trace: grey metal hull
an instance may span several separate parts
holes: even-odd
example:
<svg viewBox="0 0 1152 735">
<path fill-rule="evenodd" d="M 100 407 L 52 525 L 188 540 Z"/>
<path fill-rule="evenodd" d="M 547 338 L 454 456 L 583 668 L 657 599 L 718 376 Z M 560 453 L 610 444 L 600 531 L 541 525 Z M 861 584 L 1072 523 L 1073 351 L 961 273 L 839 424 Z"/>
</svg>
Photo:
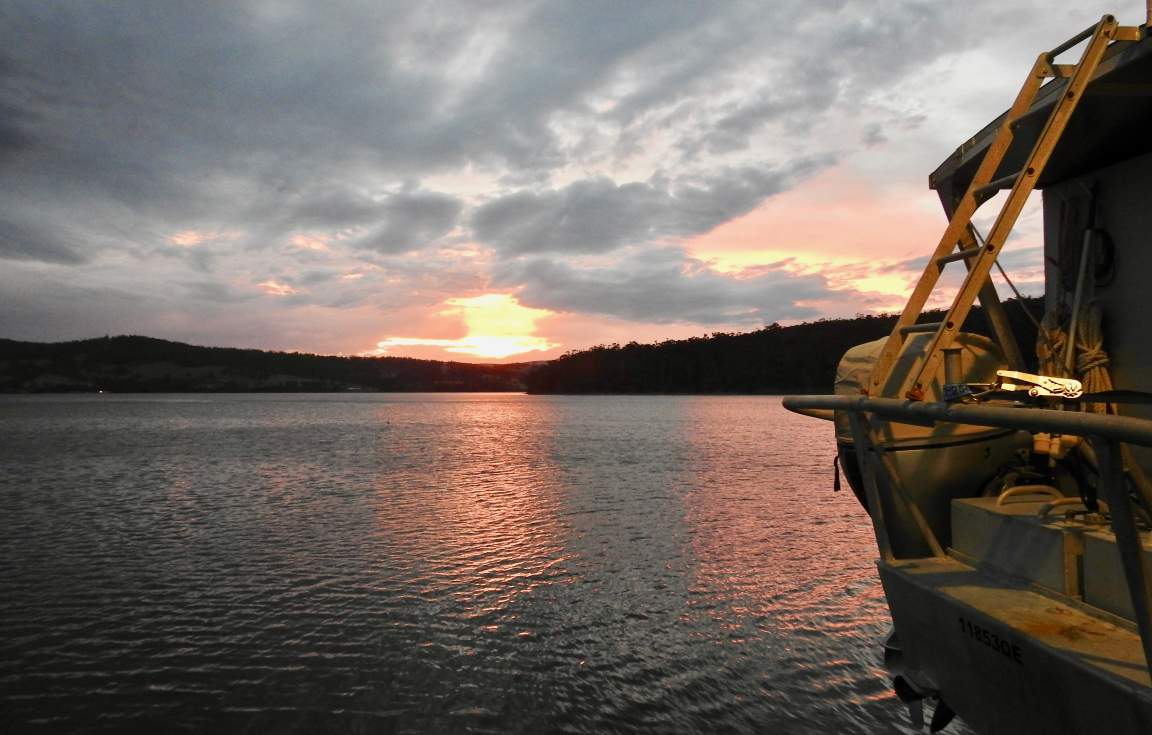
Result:
<svg viewBox="0 0 1152 735">
<path fill-rule="evenodd" d="M 1106 733 L 1110 735 L 1152 734 L 1152 688 L 1137 632 L 1077 607 L 997 579 L 951 558 L 879 562 L 880 575 L 904 653 L 904 669 L 912 681 L 930 686 L 978 732 L 993 735 Z"/>
</svg>

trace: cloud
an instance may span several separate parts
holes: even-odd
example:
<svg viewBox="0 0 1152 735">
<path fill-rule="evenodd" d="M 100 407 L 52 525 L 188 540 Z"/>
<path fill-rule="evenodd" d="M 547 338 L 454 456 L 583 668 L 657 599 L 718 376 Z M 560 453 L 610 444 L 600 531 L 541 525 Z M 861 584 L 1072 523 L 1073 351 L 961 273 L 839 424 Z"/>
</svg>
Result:
<svg viewBox="0 0 1152 735">
<path fill-rule="evenodd" d="M 249 300 L 251 296 L 221 282 L 208 280 L 209 281 L 189 281 L 180 283 L 186 295 L 196 300 L 216 304 L 236 304 Z"/>
<path fill-rule="evenodd" d="M 6 269 L 6 278 L 0 280 L 0 300 L 3 304 L 4 337 L 36 341 L 83 339 L 113 333 L 108 328 L 111 324 L 128 323 L 148 304 L 148 298 L 125 289 L 79 285 L 54 273 L 44 274 L 32 269 L 29 263 L 10 264 Z"/>
<path fill-rule="evenodd" d="M 517 192 L 488 203 L 474 213 L 471 224 L 476 239 L 511 254 L 551 251 L 584 253 L 608 251 L 630 241 L 648 241 L 658 234 L 654 230 L 656 215 L 668 208 L 669 194 L 648 184 L 616 184 L 607 177 L 575 182 L 561 190 L 538 193 Z"/>
<path fill-rule="evenodd" d="M 32 260 L 60 264 L 73 265 L 83 263 L 86 259 L 73 246 L 65 243 L 66 237 L 58 234 L 51 234 L 38 229 L 25 228 L 0 219 L 0 258 L 19 260 Z"/>
<path fill-rule="evenodd" d="M 683 238 L 701 234 L 732 218 L 747 213 L 766 199 L 832 162 L 828 158 L 801 160 L 782 167 L 748 166 L 721 170 L 705 177 L 685 177 L 671 182 L 658 176 L 643 183 L 616 184 L 605 176 L 577 181 L 561 189 L 538 192 L 517 192 L 484 204 L 473 213 L 471 224 L 475 238 L 506 255 L 549 252 L 562 253 L 603 253 L 623 246 L 657 242 L 670 238 Z"/>
<path fill-rule="evenodd" d="M 273 279 L 269 279 L 256 285 L 265 293 L 272 296 L 291 296 L 299 293 L 298 289 L 284 282 Z"/>
<path fill-rule="evenodd" d="M 382 253 L 394 253 L 422 249 L 450 232 L 455 226 L 462 207 L 461 201 L 454 197 L 432 192 L 412 192 L 397 194 L 386 199 L 379 208 L 380 220 L 371 233 L 359 240 L 358 246 Z"/>
<path fill-rule="evenodd" d="M 804 301 L 846 299 L 850 295 L 831 291 L 822 275 L 797 275 L 781 270 L 759 269 L 749 276 L 716 272 L 701 261 L 686 256 L 681 248 L 667 247 L 632 253 L 605 267 L 578 268 L 559 260 L 542 258 L 504 265 L 497 273 L 500 285 L 518 288 L 522 304 L 554 311 L 602 314 L 640 322 L 754 326 L 781 320 L 813 318 L 819 313 Z"/>
<path fill-rule="evenodd" d="M 175 325 L 201 335 L 214 295 L 261 305 L 263 318 L 287 321 L 257 334 L 301 335 L 300 321 L 322 309 L 386 318 L 412 305 L 429 307 L 511 277 L 539 302 L 569 300 L 571 308 L 660 320 L 784 318 L 822 284 L 780 272 L 724 276 L 670 254 L 669 247 L 746 213 L 825 166 L 848 165 L 867 144 L 889 176 L 894 142 L 925 116 L 917 93 L 898 84 L 973 48 L 1017 49 L 1022 17 L 1034 15 L 1040 36 L 1069 19 L 1063 14 L 983 0 L 964 6 L 908 0 L 880 4 L 838 0 L 723 3 L 567 2 L 354 0 L 214 3 L 64 4 L 9 0 L 0 14 L 0 279 L 15 279 L 8 267 L 27 266 L 38 275 L 61 269 L 89 303 L 101 292 L 141 292 L 107 310 L 90 309 L 80 322 L 101 333 Z M 58 308 L 28 297 L 22 330 L 72 335 Z M 255 285 L 271 281 L 297 291 L 279 298 L 265 297 Z M 595 255 L 610 263 L 593 269 L 580 260 Z M 669 302 L 660 285 L 683 297 L 684 305 Z M 563 289 L 554 296 L 541 291 L 546 281 Z M 629 296 L 608 293 L 622 285 L 633 288 Z M 753 284 L 779 293 L 757 296 Z M 467 252 L 469 235 L 483 246 Z M 981 68 L 1000 68 L 998 55 Z M 332 276 L 360 272 L 358 281 Z"/>
</svg>

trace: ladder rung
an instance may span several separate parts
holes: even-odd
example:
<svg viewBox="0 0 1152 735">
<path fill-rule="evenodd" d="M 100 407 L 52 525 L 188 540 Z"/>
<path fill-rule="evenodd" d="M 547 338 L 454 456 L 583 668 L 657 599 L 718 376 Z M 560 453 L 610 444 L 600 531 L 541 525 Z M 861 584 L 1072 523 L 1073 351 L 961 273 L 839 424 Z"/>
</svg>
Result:
<svg viewBox="0 0 1152 735">
<path fill-rule="evenodd" d="M 1094 24 L 1048 52 L 1049 58 L 1057 56 L 1073 47 L 1092 36 L 1095 32 L 1098 24 Z M 1111 16 L 1104 16 L 1110 20 Z"/>
<path fill-rule="evenodd" d="M 1048 64 L 1048 75 L 1058 79 L 1071 77 L 1071 75 L 1076 71 L 1077 66 L 1073 64 Z"/>
<path fill-rule="evenodd" d="M 966 259 L 974 257 L 982 252 L 983 248 L 978 246 L 961 250 L 948 255 L 942 256 L 936 259 L 936 262 L 940 267 L 948 263 Z"/>
<path fill-rule="evenodd" d="M 1008 186 L 1014 185 L 1016 181 L 1024 172 L 1019 171 L 992 181 L 976 189 L 974 194 L 977 198 L 987 193 L 997 191 Z"/>
<path fill-rule="evenodd" d="M 900 329 L 901 334 L 924 333 L 937 331 L 945 322 L 931 322 L 929 323 L 922 323 L 905 326 Z"/>
</svg>

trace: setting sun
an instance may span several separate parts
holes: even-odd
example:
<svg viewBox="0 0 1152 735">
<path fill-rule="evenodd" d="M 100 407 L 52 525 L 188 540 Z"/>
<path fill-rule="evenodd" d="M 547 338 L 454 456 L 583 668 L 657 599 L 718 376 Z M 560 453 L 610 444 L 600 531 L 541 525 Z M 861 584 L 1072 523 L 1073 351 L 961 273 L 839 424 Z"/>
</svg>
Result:
<svg viewBox="0 0 1152 735">
<path fill-rule="evenodd" d="M 392 349 L 399 347 L 438 347 L 448 352 L 497 359 L 534 351 L 546 351 L 559 345 L 535 334 L 537 321 L 552 314 L 550 311 L 525 307 L 509 294 L 485 294 L 477 297 L 448 299 L 445 303 L 447 308 L 438 313 L 441 317 L 461 317 L 468 334 L 455 339 L 407 337 L 390 337 L 377 343 L 376 354 L 389 354 Z"/>
</svg>

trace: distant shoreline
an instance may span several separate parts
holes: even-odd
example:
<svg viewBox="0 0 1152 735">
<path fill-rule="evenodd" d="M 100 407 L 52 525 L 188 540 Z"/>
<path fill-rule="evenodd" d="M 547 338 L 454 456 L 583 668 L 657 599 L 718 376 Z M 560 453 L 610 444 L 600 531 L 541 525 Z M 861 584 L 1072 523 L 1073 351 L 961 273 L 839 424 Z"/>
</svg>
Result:
<svg viewBox="0 0 1152 735">
<path fill-rule="evenodd" d="M 854 318 L 828 319 L 788 326 L 773 324 L 754 331 L 742 333 L 715 333 L 709 336 L 647 344 L 636 343 L 604 345 L 564 355 L 524 375 L 528 393 L 578 395 L 740 395 L 827 394 L 832 390 L 837 363 L 848 348 L 889 335 L 897 319 L 896 315 L 862 315 Z M 1024 353 L 1029 354 L 1037 332 L 1026 311 L 1043 314 L 1043 298 L 1005 301 L 1005 310 Z M 989 335 L 981 310 L 976 308 L 965 326 L 965 330 Z M 922 321 L 940 320 L 940 312 L 925 312 Z"/>
<path fill-rule="evenodd" d="M 746 333 L 727 333 L 649 344 L 602 345 L 564 355 L 554 360 L 504 364 L 461 363 L 397 357 L 344 357 L 199 346 L 139 336 L 121 336 L 57 343 L 39 343 L 0 339 L 0 394 L 134 393 L 233 394 L 483 393 L 525 393 L 532 395 L 740 396 L 829 393 L 839 359 L 849 347 L 888 335 L 896 320 L 896 315 L 862 315 L 854 318 L 821 320 L 786 327 L 774 324 Z M 1006 311 L 1025 353 L 1030 353 L 1037 332 L 1024 311 L 1043 312 L 1043 298 L 1005 301 Z M 967 331 L 989 334 L 978 307 L 966 325 Z M 939 316 L 928 311 L 921 317 L 927 322 Z"/>
<path fill-rule="evenodd" d="M 349 393 L 372 392 L 512 392 L 526 390 L 522 377 L 539 363 L 518 363 L 499 365 L 446 362 L 396 357 L 343 357 L 199 346 L 139 336 L 121 336 L 57 343 L 37 343 L 0 339 L 0 393 L 162 393 Z"/>
</svg>

